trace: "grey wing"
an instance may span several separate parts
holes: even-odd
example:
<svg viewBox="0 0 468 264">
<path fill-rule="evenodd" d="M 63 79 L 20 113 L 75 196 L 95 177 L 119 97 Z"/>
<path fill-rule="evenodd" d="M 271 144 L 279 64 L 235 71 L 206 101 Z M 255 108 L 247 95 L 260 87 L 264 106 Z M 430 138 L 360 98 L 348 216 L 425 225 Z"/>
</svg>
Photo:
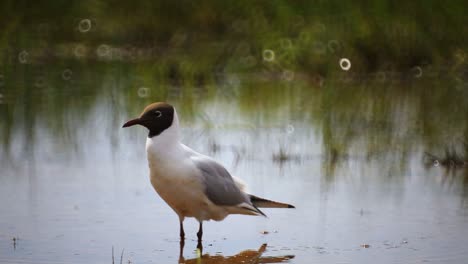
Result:
<svg viewBox="0 0 468 264">
<path fill-rule="evenodd" d="M 203 180 L 203 184 L 205 188 L 205 193 L 210 200 L 216 205 L 229 206 L 240 205 L 238 204 L 245 203 L 252 205 L 247 195 L 240 190 L 227 170 L 221 165 L 215 161 L 208 158 L 198 157 L 194 161 L 195 166 L 200 170 Z"/>
</svg>

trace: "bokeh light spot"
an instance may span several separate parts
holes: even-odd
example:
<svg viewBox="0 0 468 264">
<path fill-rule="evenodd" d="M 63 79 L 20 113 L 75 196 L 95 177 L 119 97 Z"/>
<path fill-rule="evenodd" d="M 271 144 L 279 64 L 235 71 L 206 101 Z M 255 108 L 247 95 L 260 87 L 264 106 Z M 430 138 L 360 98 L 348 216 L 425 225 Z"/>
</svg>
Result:
<svg viewBox="0 0 468 264">
<path fill-rule="evenodd" d="M 19 61 L 21 64 L 25 64 L 28 63 L 29 55 L 30 54 L 26 51 L 24 50 L 20 52 L 18 56 Z"/>
<path fill-rule="evenodd" d="M 138 87 L 137 93 L 140 98 L 145 98 L 149 96 L 149 88 L 145 87 L 140 87 L 139 89 Z"/>
<path fill-rule="evenodd" d="M 263 59 L 268 62 L 271 62 L 275 60 L 275 54 L 273 50 L 269 49 L 265 49 L 263 52 Z"/>
<path fill-rule="evenodd" d="M 411 70 L 412 73 L 415 78 L 419 78 L 422 77 L 423 72 L 421 67 L 419 66 L 415 66 L 417 67 L 413 67 Z"/>
<path fill-rule="evenodd" d="M 295 73 L 293 71 L 289 70 L 284 70 L 282 73 L 282 78 L 287 81 L 293 81 L 295 76 Z"/>
<path fill-rule="evenodd" d="M 67 81 L 71 79 L 73 73 L 72 72 L 70 69 L 66 69 L 62 72 L 62 76 L 63 80 L 66 80 Z"/>
<path fill-rule="evenodd" d="M 280 40 L 280 46 L 284 49 L 291 49 L 293 46 L 291 39 L 288 38 L 284 38 Z"/>
<path fill-rule="evenodd" d="M 44 77 L 45 76 L 41 76 L 37 77 L 35 81 L 34 86 L 38 88 L 44 87 L 46 83 L 46 81 Z"/>
<path fill-rule="evenodd" d="M 73 50 L 73 53 L 76 58 L 81 58 L 85 56 L 86 51 L 86 47 L 82 44 L 79 44 L 75 46 Z"/>
<path fill-rule="evenodd" d="M 351 66 L 351 63 L 349 59 L 345 58 L 341 58 L 339 62 L 340 67 L 345 71 L 346 71 L 350 70 Z"/>
<path fill-rule="evenodd" d="M 99 45 L 96 51 L 97 55 L 100 57 L 108 57 L 110 55 L 111 51 L 111 50 L 110 46 L 105 44 L 100 44 L 102 45 Z"/>
<path fill-rule="evenodd" d="M 89 31 L 91 29 L 92 25 L 91 20 L 89 19 L 83 19 L 79 22 L 78 27 L 78 28 L 81 33 L 85 33 Z"/>
</svg>

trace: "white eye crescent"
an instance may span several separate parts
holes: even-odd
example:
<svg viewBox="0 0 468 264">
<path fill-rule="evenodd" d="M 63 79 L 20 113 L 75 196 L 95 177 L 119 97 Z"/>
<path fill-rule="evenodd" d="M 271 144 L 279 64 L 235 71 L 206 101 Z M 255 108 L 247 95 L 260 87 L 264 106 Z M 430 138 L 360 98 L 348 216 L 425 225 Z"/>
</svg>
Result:
<svg viewBox="0 0 468 264">
<path fill-rule="evenodd" d="M 160 111 L 155 111 L 155 114 L 157 118 L 161 117 L 162 116 L 162 112 Z"/>
</svg>

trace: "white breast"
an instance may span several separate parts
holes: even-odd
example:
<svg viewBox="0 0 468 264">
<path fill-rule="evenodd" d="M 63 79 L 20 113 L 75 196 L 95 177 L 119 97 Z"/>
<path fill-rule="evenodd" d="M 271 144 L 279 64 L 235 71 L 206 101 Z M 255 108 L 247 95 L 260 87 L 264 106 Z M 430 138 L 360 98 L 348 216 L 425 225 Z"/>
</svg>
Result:
<svg viewBox="0 0 468 264">
<path fill-rule="evenodd" d="M 207 220 L 211 219 L 224 218 L 227 214 L 224 209 L 214 205 L 205 195 L 201 179 L 201 176 L 190 158 L 194 154 L 183 147 L 178 141 L 173 144 L 168 140 L 164 141 L 164 133 L 154 138 L 148 138 L 146 146 L 150 171 L 150 178 L 152 185 L 156 191 L 167 204 L 178 214 L 181 219 L 185 217 L 194 217 L 200 220 Z"/>
</svg>

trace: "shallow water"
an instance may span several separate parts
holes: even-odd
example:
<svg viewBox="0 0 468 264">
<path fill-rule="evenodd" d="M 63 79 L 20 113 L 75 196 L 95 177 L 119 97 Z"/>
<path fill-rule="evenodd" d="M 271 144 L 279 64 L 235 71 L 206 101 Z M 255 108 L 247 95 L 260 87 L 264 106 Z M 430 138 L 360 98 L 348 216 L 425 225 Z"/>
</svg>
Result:
<svg viewBox="0 0 468 264">
<path fill-rule="evenodd" d="M 338 135 L 332 140 L 325 138 L 324 124 L 318 126 L 306 112 L 298 114 L 294 111 L 295 103 L 288 98 L 280 108 L 267 109 L 260 103 L 245 110 L 243 99 L 230 100 L 218 95 L 213 100 L 201 101 L 189 109 L 179 111 L 185 143 L 198 151 L 212 156 L 249 185 L 249 190 L 256 195 L 294 204 L 297 209 L 264 209 L 268 217 L 231 216 L 221 222 L 209 222 L 204 225 L 203 253 L 206 264 L 210 258 L 215 263 L 236 261 L 243 258 L 256 259 L 260 254 L 249 250 L 258 250 L 267 243 L 261 263 L 288 261 L 292 263 L 370 263 L 378 258 L 380 263 L 416 263 L 427 262 L 460 263 L 468 258 L 468 207 L 466 201 L 466 177 L 463 169 L 448 170 L 440 166 L 425 166 L 423 159 L 426 145 L 405 140 L 411 147 L 398 146 L 406 153 L 381 149 L 393 149 L 394 136 L 388 136 L 384 129 L 360 139 L 345 139 L 353 142 L 343 153 L 327 156 L 327 144 L 342 140 Z M 118 264 L 122 256 L 123 263 L 177 263 L 180 257 L 177 216 L 156 194 L 150 185 L 144 147 L 146 132 L 143 128 L 121 129 L 123 122 L 139 113 L 149 99 L 135 100 L 135 109 L 125 110 L 125 94 L 120 93 L 112 100 L 103 94 L 85 110 L 74 106 L 61 108 L 62 127 L 57 129 L 46 119 L 55 117 L 51 114 L 36 115 L 25 110 L 26 114 L 12 117 L 35 119 L 31 127 L 23 120 L 11 128 L 12 133 L 7 135 L 9 144 L 3 146 L 0 185 L 0 263 L 112 263 L 112 253 Z M 197 258 L 196 243 L 197 222 L 189 218 L 185 223 L 187 239 L 181 261 Z M 381 140 L 378 154 L 369 154 L 370 140 Z M 33 106 L 37 113 L 50 110 L 50 106 L 41 104 Z M 179 109 L 185 108 L 183 100 L 172 100 Z M 344 127 L 334 124 L 335 131 L 343 131 Z M 401 122 L 400 130 L 411 125 Z M 399 134 L 394 128 L 390 134 Z M 389 109 L 396 113 L 402 109 Z"/>
</svg>

